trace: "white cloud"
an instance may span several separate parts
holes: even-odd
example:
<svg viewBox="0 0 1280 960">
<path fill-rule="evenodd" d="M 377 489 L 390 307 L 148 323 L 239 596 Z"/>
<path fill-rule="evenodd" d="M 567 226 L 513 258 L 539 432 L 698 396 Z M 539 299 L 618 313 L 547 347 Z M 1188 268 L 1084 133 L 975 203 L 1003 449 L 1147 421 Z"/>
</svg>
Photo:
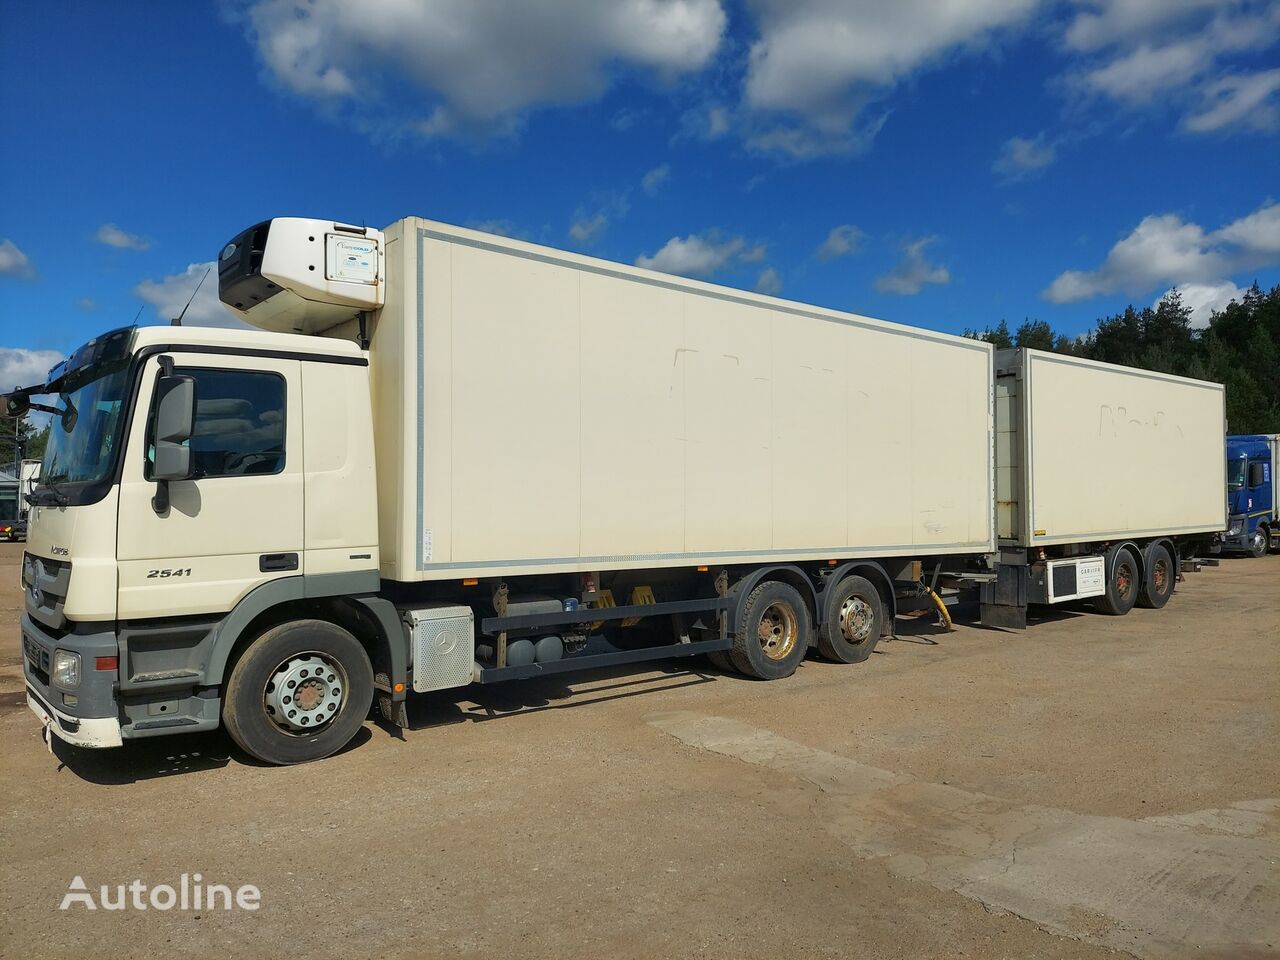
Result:
<svg viewBox="0 0 1280 960">
<path fill-rule="evenodd" d="M 97 309 L 97 304 L 93 299 L 85 297 L 86 298 L 80 298 L 76 303 L 76 307 L 82 311 L 87 312 L 91 312 Z"/>
<path fill-rule="evenodd" d="M 1033 138 L 1014 136 L 1003 144 L 999 155 L 993 163 L 993 171 L 1008 181 L 1025 179 L 1041 171 L 1053 163 L 1056 157 L 1056 147 L 1047 141 L 1042 133 Z"/>
<path fill-rule="evenodd" d="M 468 222 L 467 226 L 472 229 L 501 236 L 520 239 L 524 239 L 523 235 L 512 221 L 507 219 L 488 219 L 488 220 Z"/>
<path fill-rule="evenodd" d="M 0 347 L 0 392 L 8 391 L 16 388 L 30 386 L 43 382 L 50 368 L 64 359 L 64 355 L 55 351 Z"/>
<path fill-rule="evenodd" d="M 997 31 L 1022 23 L 1040 0 L 882 0 L 751 0 L 760 32 L 750 49 L 744 100 L 754 111 L 786 117 L 781 123 L 765 123 L 748 142 L 757 149 L 800 157 L 859 147 L 873 138 L 885 116 L 862 118 L 869 105 L 887 94 L 895 84 L 919 70 L 938 63 L 955 51 L 975 49 L 989 43 Z"/>
<path fill-rule="evenodd" d="M 758 262 L 766 255 L 763 245 L 748 246 L 741 237 L 723 237 L 713 229 L 702 234 L 692 234 L 686 237 L 673 237 L 652 256 L 642 255 L 636 259 L 637 266 L 662 272 L 691 277 L 708 277 L 734 262 Z"/>
<path fill-rule="evenodd" d="M 758 277 L 755 286 L 755 291 L 767 295 L 777 295 L 781 290 L 783 285 L 778 271 L 772 267 L 766 267 Z"/>
<path fill-rule="evenodd" d="M 1081 51 L 1092 51 L 1126 39 L 1143 38 L 1153 30 L 1190 13 L 1225 6 L 1239 6 L 1231 0 L 1226 5 L 1220 0 L 1076 0 L 1077 14 L 1067 28 L 1065 39 L 1070 48 Z"/>
<path fill-rule="evenodd" d="M 584 215 L 574 220 L 569 229 L 569 235 L 576 242 L 582 244 L 589 242 L 602 232 L 608 223 L 608 219 L 603 212 L 597 212 L 593 214 Z"/>
<path fill-rule="evenodd" d="M 1280 204 L 1273 202 L 1267 202 L 1254 212 L 1229 224 L 1218 231 L 1216 236 L 1221 239 L 1259 257 L 1264 261 L 1274 257 L 1280 257 Z"/>
<path fill-rule="evenodd" d="M 99 243 L 119 249 L 126 249 L 138 251 L 144 251 L 150 248 L 150 241 L 139 235 L 126 232 L 114 224 L 108 223 L 101 225 L 96 234 L 96 238 Z"/>
<path fill-rule="evenodd" d="M 22 279 L 32 279 L 35 275 L 34 268 L 27 255 L 10 240 L 6 238 L 0 241 L 0 276 L 9 276 Z"/>
<path fill-rule="evenodd" d="M 1144 218 L 1135 229 L 1112 247 L 1102 265 L 1091 271 L 1069 270 L 1059 275 L 1041 295 L 1054 303 L 1073 302 L 1116 292 L 1138 295 L 1162 285 L 1222 283 L 1221 277 L 1238 270 L 1280 261 L 1280 205 L 1268 202 L 1252 213 L 1210 233 L 1197 224 L 1185 222 L 1176 214 L 1152 215 Z"/>
<path fill-rule="evenodd" d="M 1271 100 L 1280 86 L 1280 71 L 1248 72 L 1234 62 L 1240 57 L 1269 49 L 1280 39 L 1280 5 L 1251 0 L 1077 0 L 1077 7 L 1086 8 L 1071 21 L 1062 40 L 1068 53 L 1082 56 L 1069 75 L 1067 87 L 1085 95 L 1106 97 L 1129 109 L 1171 105 L 1183 112 L 1183 129 L 1203 134 L 1239 125 L 1271 130 L 1276 124 L 1276 108 Z"/>
<path fill-rule="evenodd" d="M 950 274 L 946 267 L 929 262 L 924 255 L 925 249 L 938 238 L 931 236 L 905 242 L 902 246 L 902 258 L 889 273 L 877 278 L 874 283 L 875 289 L 881 292 L 906 296 L 918 294 L 925 285 L 933 284 L 944 285 L 950 283 Z"/>
<path fill-rule="evenodd" d="M 1236 74 L 1224 77 L 1208 85 L 1202 93 L 1200 104 L 1196 112 L 1185 117 L 1183 124 L 1185 129 L 1195 132 L 1209 132 L 1237 125 L 1267 131 L 1280 127 L 1280 111 L 1274 101 L 1275 95 L 1280 89 L 1280 68 L 1249 74 Z"/>
<path fill-rule="evenodd" d="M 356 112 L 377 107 L 384 91 L 402 88 L 405 76 L 423 93 L 424 133 L 509 131 L 523 111 L 540 105 L 577 103 L 602 95 L 620 67 L 641 70 L 666 81 L 706 65 L 718 49 L 727 19 L 720 0 L 549 0 L 537 4 L 438 0 L 429 4 L 407 0 L 259 0 L 246 11 L 249 34 L 269 71 L 287 88 L 332 106 L 339 102 Z"/>
<path fill-rule="evenodd" d="M 1175 291 L 1179 294 L 1183 305 L 1191 311 L 1190 322 L 1192 327 L 1200 329 L 1207 327 L 1213 313 L 1226 307 L 1231 300 L 1242 301 L 1246 290 L 1229 281 L 1223 281 L 1219 283 L 1199 284 L 1184 284 L 1166 291 L 1151 305 L 1156 308 L 1164 298 Z"/>
<path fill-rule="evenodd" d="M 821 261 L 825 262 L 857 252 L 865 238 L 864 232 L 852 224 L 842 224 L 831 229 L 827 237 L 816 252 L 816 257 Z"/>
<path fill-rule="evenodd" d="M 568 231 L 569 235 L 576 243 L 584 245 L 594 241 L 613 222 L 625 216 L 629 210 L 629 191 L 604 194 L 595 207 L 580 207 L 575 213 Z"/>
<path fill-rule="evenodd" d="M 706 142 L 718 140 L 726 136 L 731 131 L 732 119 L 729 110 L 724 106 L 712 103 L 700 105 L 684 111 L 680 118 L 680 128 L 673 140 L 685 139 Z"/>
<path fill-rule="evenodd" d="M 641 187 L 648 195 L 655 195 L 658 191 L 670 178 L 671 169 L 669 164 L 664 163 L 646 172 L 641 179 Z"/>
<path fill-rule="evenodd" d="M 245 328 L 245 324 L 231 313 L 218 299 L 216 263 L 208 262 L 190 264 L 184 271 L 163 277 L 159 280 L 145 279 L 135 286 L 133 293 L 156 309 L 156 321 L 163 324 L 178 316 L 199 284 L 199 290 L 183 318 L 183 325 Z M 200 284 L 200 279 L 212 268 L 204 282 Z"/>
</svg>

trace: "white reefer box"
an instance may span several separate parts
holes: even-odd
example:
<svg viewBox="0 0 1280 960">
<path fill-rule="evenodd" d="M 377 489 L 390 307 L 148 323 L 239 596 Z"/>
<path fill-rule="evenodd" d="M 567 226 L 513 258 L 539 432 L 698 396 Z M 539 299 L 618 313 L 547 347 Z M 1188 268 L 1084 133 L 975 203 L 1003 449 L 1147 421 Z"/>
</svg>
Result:
<svg viewBox="0 0 1280 960">
<path fill-rule="evenodd" d="M 386 304 L 369 323 L 384 578 L 405 581 L 486 575 L 855 557 L 970 553 L 994 550 L 992 348 L 985 343 L 756 295 L 411 217 L 385 229 Z M 352 335 L 351 323 L 329 335 Z"/>
<path fill-rule="evenodd" d="M 1031 546 L 1217 532 L 1225 528 L 1225 403 L 1223 385 L 1028 349 L 998 351 L 996 390 L 998 535 L 1002 543 Z"/>
</svg>

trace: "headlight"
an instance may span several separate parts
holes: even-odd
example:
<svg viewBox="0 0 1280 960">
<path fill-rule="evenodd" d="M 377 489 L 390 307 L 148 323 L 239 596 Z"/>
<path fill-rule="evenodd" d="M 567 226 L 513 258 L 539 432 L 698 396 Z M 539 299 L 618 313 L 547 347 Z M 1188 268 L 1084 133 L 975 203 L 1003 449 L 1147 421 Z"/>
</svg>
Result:
<svg viewBox="0 0 1280 960">
<path fill-rule="evenodd" d="M 1234 537 L 1239 535 L 1242 531 L 1242 524 L 1237 522 L 1230 526 L 1227 532 L 1227 537 Z"/>
<path fill-rule="evenodd" d="M 78 686 L 81 667 L 81 658 L 79 654 L 59 649 L 55 651 L 52 678 L 53 682 L 59 686 L 71 688 Z"/>
</svg>

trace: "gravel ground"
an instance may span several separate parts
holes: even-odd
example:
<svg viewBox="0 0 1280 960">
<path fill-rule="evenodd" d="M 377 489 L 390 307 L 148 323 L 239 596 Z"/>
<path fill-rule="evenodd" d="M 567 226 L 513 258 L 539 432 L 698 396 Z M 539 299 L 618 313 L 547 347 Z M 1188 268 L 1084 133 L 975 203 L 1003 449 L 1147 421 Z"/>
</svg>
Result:
<svg viewBox="0 0 1280 960">
<path fill-rule="evenodd" d="M 1279 704 L 1280 557 L 1230 561 L 1188 577 L 1166 609 L 1107 619 L 1083 609 L 1053 612 L 1020 634 L 962 624 L 948 635 L 926 621 L 910 621 L 864 665 L 845 667 L 809 660 L 793 678 L 770 685 L 721 674 L 700 662 L 594 673 L 416 698 L 403 736 L 370 723 L 349 750 L 318 764 L 278 770 L 251 764 L 220 734 L 163 738 L 99 753 L 44 746 L 22 696 L 17 579 L 21 545 L 0 545 L 0 832 L 0 956 L 246 956 L 655 957 L 1266 957 L 1280 948 Z M 258 910 L 59 910 L 70 884 L 178 884 L 182 873 L 262 892 Z"/>
</svg>

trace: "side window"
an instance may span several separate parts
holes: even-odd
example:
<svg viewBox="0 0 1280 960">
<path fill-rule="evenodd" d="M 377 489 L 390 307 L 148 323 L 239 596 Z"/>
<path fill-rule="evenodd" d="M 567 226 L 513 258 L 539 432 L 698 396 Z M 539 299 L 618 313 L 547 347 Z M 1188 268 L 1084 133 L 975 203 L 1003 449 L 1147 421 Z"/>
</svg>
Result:
<svg viewBox="0 0 1280 960">
<path fill-rule="evenodd" d="M 1262 460 L 1251 461 L 1249 465 L 1248 481 L 1250 488 L 1256 488 L 1264 485 L 1269 479 L 1269 470 L 1270 464 Z"/>
<path fill-rule="evenodd" d="M 176 368 L 174 372 L 195 378 L 196 408 L 194 431 L 189 441 L 194 479 L 279 473 L 285 466 L 285 380 L 275 373 L 203 368 Z"/>
</svg>

